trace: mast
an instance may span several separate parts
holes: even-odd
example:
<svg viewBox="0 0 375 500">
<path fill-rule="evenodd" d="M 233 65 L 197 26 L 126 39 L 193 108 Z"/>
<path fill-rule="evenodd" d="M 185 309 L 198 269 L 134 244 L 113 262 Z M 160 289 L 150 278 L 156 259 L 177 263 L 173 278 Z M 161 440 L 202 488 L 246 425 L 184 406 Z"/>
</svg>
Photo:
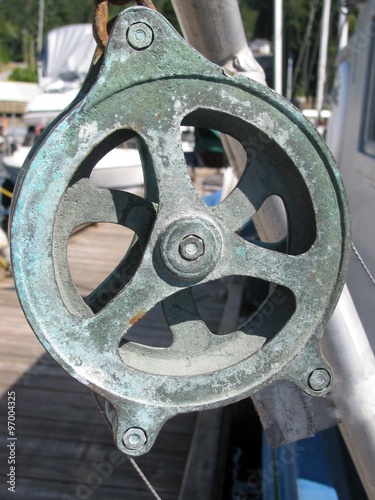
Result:
<svg viewBox="0 0 375 500">
<path fill-rule="evenodd" d="M 38 24 L 37 45 L 37 51 L 38 55 L 41 52 L 43 44 L 43 38 L 44 20 L 44 16 L 45 0 L 39 0 L 39 7 Z"/>
<path fill-rule="evenodd" d="M 274 90 L 282 95 L 283 93 L 283 0 L 274 0 Z"/>
<path fill-rule="evenodd" d="M 322 18 L 321 33 L 319 57 L 317 90 L 316 107 L 317 110 L 316 125 L 319 123 L 321 112 L 323 107 L 324 99 L 324 94 L 326 81 L 327 71 L 327 64 L 328 50 L 330 19 L 331 4 L 331 0 L 324 0 L 323 7 Z"/>
<path fill-rule="evenodd" d="M 348 42 L 349 31 L 348 22 L 348 9 L 346 0 L 342 0 L 340 7 L 339 22 L 339 50 L 341 50 L 346 47 L 346 46 Z"/>
<path fill-rule="evenodd" d="M 38 22 L 37 45 L 37 63 L 38 81 L 40 82 L 41 81 L 42 71 L 42 62 L 40 59 L 40 54 L 42 50 L 43 44 L 44 19 L 45 1 L 46 0 L 39 0 L 39 7 Z"/>
</svg>

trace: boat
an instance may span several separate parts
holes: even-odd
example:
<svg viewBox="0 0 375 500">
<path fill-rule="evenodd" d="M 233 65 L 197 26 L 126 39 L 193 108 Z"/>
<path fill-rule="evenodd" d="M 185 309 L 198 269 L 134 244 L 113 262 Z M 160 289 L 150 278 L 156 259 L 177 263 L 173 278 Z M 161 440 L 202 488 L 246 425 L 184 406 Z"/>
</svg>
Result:
<svg viewBox="0 0 375 500">
<path fill-rule="evenodd" d="M 96 45 L 92 35 L 92 28 L 90 24 L 74 24 L 53 29 L 47 34 L 46 39 L 41 55 L 41 67 L 39 73 L 39 93 L 26 107 L 23 120 L 28 129 L 22 144 L 15 144 L 11 141 L 5 146 L 5 153 L 2 158 L 3 165 L 12 183 L 16 182 L 19 171 L 36 139 L 45 128 L 73 101 L 80 89 L 91 64 Z M 113 149 L 97 163 L 91 175 L 94 182 L 98 187 L 109 188 L 137 193 L 141 193 L 144 183 L 142 166 L 135 140 L 130 140 L 122 145 Z"/>
</svg>

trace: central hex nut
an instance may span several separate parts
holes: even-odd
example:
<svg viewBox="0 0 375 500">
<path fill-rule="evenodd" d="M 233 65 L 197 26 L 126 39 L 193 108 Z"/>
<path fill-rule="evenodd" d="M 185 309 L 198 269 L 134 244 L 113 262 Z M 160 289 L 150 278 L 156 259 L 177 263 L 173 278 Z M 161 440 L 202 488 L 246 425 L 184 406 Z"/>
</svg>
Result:
<svg viewBox="0 0 375 500">
<path fill-rule="evenodd" d="M 153 40 L 153 31 L 149 26 L 144 23 L 135 23 L 129 27 L 127 34 L 127 38 L 129 45 L 133 48 L 137 50 L 142 50 L 148 48 L 152 44 Z"/>
<path fill-rule="evenodd" d="M 208 275 L 216 266 L 221 258 L 223 245 L 223 239 L 220 229 L 213 220 L 202 214 L 186 216 L 176 220 L 169 225 L 160 236 L 158 249 L 161 260 L 168 272 L 175 276 L 184 280 L 198 280 Z"/>
<path fill-rule="evenodd" d="M 189 235 L 182 240 L 179 246 L 179 251 L 181 256 L 186 260 L 191 261 L 196 260 L 204 254 L 204 243 L 202 239 L 197 236 L 193 235 Z"/>
</svg>

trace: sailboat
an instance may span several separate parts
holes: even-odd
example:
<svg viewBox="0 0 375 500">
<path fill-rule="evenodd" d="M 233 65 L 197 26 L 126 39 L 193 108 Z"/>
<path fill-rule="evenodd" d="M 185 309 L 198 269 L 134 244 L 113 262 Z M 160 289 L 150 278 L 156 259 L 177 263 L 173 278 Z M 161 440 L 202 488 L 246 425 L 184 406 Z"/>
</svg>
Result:
<svg viewBox="0 0 375 500">
<path fill-rule="evenodd" d="M 92 28 L 90 24 L 74 24 L 53 29 L 47 35 L 41 55 L 41 70 L 39 74 L 39 94 L 27 106 L 23 119 L 28 129 L 23 145 L 19 146 L 13 153 L 2 158 L 4 166 L 12 182 L 15 183 L 20 169 L 35 140 L 54 118 L 73 101 L 79 91 L 89 69 L 96 45 L 92 35 Z M 141 162 L 135 141 L 129 141 L 111 150 L 96 165 L 91 176 L 95 184 L 100 187 L 139 192 L 143 185 L 143 175 Z"/>
</svg>

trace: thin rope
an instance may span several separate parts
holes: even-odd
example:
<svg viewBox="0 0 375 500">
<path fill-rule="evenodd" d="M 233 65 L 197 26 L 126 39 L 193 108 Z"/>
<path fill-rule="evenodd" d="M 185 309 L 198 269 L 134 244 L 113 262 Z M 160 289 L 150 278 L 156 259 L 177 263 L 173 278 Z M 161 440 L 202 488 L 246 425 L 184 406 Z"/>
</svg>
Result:
<svg viewBox="0 0 375 500">
<path fill-rule="evenodd" d="M 126 455 L 132 465 L 155 499 L 162 500 L 139 466 L 132 457 Z M 108 427 L 113 433 L 112 425 L 99 399 L 95 392 L 91 391 L 91 392 L 100 412 L 105 420 Z"/>
<path fill-rule="evenodd" d="M 354 244 L 353 242 L 352 245 L 351 243 L 352 249 L 355 255 L 359 261 L 362 267 L 366 273 L 368 277 L 371 281 L 374 286 L 375 286 L 375 279 L 370 271 L 364 261 Z"/>
<path fill-rule="evenodd" d="M 113 432 L 112 425 L 96 393 L 92 391 L 91 392 L 91 393 L 99 409 L 99 410 L 103 417 L 105 421 L 111 432 Z"/>
<path fill-rule="evenodd" d="M 148 480 L 134 459 L 128 456 L 129 461 L 130 461 L 134 468 L 138 473 L 141 478 L 144 482 L 150 491 L 157 500 L 161 500 L 161 498 Z"/>
</svg>

